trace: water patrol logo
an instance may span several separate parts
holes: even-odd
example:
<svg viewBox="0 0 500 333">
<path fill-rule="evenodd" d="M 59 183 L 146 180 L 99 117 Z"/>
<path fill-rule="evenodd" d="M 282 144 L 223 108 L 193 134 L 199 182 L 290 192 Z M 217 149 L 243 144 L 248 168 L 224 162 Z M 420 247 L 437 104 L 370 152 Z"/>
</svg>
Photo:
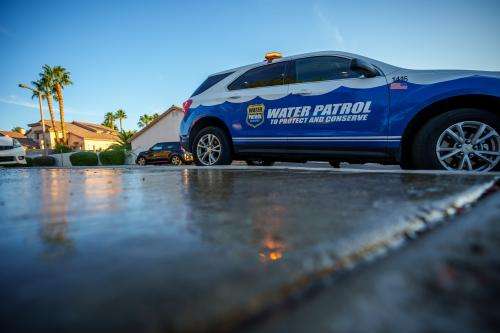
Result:
<svg viewBox="0 0 500 333">
<path fill-rule="evenodd" d="M 296 106 L 268 109 L 267 116 L 270 125 L 283 125 L 306 124 L 327 124 L 339 122 L 356 122 L 367 121 L 371 111 L 371 101 L 361 101 L 353 103 L 340 103 L 332 104 L 310 105 Z"/>
<path fill-rule="evenodd" d="M 265 118 L 264 115 L 265 108 L 264 104 L 255 104 L 253 105 L 249 105 L 247 108 L 247 114 L 246 121 L 248 125 L 254 128 L 255 128 L 263 124 Z"/>
</svg>

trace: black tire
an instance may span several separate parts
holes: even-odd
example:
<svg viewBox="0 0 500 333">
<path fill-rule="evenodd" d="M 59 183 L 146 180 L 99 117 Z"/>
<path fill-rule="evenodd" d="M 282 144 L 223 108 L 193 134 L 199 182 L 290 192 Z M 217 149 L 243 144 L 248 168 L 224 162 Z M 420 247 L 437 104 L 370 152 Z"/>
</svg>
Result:
<svg viewBox="0 0 500 333">
<path fill-rule="evenodd" d="M 250 166 L 273 166 L 275 163 L 275 161 L 269 160 L 265 160 L 255 159 L 253 160 L 246 160 L 246 164 Z"/>
<path fill-rule="evenodd" d="M 197 134 L 193 142 L 192 148 L 191 150 L 193 154 L 195 164 L 199 166 L 224 165 L 230 165 L 232 162 L 231 146 L 229 140 L 227 136 L 223 130 L 217 127 L 207 127 L 200 130 Z M 198 155 L 197 149 L 199 141 L 207 134 L 211 134 L 217 137 L 221 145 L 221 151 L 219 156 L 216 162 L 212 164 L 208 165 L 201 162 Z"/>
<path fill-rule="evenodd" d="M 340 162 L 338 161 L 330 160 L 329 163 L 332 167 L 336 168 L 340 168 Z"/>
<path fill-rule="evenodd" d="M 143 166 L 147 164 L 147 162 L 145 158 L 144 157 L 140 157 L 136 160 L 136 164 Z"/>
<path fill-rule="evenodd" d="M 182 165 L 183 163 L 183 162 L 180 156 L 176 155 L 173 155 L 170 159 L 170 164 L 175 165 Z"/>
<path fill-rule="evenodd" d="M 457 109 L 446 112 L 428 120 L 426 124 L 419 130 L 415 137 L 412 148 L 412 163 L 411 167 L 415 169 L 446 170 L 446 168 L 440 163 L 435 149 L 440 136 L 447 128 L 457 123 L 465 121 L 474 121 L 481 122 L 495 129 L 497 133 L 500 133 L 500 117 L 490 112 L 484 110 L 468 108 Z M 494 170 L 499 170 L 500 164 L 497 164 Z"/>
</svg>

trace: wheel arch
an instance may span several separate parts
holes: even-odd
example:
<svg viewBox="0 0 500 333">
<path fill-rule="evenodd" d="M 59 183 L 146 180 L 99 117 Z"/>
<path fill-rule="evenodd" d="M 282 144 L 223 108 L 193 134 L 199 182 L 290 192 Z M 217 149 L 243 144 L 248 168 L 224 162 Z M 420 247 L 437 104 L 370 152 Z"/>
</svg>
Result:
<svg viewBox="0 0 500 333">
<path fill-rule="evenodd" d="M 434 102 L 424 107 L 419 111 L 416 114 L 407 125 L 402 136 L 400 150 L 401 148 L 399 159 L 403 168 L 411 168 L 412 162 L 411 152 L 415 136 L 422 127 L 432 118 L 438 115 L 454 109 L 463 108 L 475 108 L 485 110 L 494 113 L 500 113 L 500 97 L 489 95 L 472 94 L 474 95 L 462 95 L 450 97 Z"/>
<path fill-rule="evenodd" d="M 205 116 L 195 121 L 189 132 L 189 143 L 190 151 L 193 152 L 193 144 L 196 136 L 198 132 L 204 128 L 212 126 L 213 127 L 217 127 L 224 131 L 227 136 L 229 140 L 229 143 L 231 147 L 231 153 L 234 154 L 234 150 L 232 138 L 231 134 L 227 126 L 224 121 L 217 117 L 211 116 Z"/>
</svg>

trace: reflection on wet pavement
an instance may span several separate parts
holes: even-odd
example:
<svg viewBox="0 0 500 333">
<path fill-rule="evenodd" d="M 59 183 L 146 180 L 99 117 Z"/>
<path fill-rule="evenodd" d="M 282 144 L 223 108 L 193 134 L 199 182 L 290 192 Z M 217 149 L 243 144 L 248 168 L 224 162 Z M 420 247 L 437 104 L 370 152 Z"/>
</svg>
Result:
<svg viewBox="0 0 500 333">
<path fill-rule="evenodd" d="M 316 272 L 333 267 L 339 258 L 404 228 L 410 218 L 426 210 L 445 205 L 466 191 L 491 181 L 491 176 L 353 173 L 276 170 L 169 170 L 164 168 L 124 169 L 50 169 L 0 170 L 0 282 L 1 296 L 0 317 L 10 331 L 50 330 L 153 331 L 198 330 L 227 327 L 280 300 L 290 285 Z"/>
</svg>

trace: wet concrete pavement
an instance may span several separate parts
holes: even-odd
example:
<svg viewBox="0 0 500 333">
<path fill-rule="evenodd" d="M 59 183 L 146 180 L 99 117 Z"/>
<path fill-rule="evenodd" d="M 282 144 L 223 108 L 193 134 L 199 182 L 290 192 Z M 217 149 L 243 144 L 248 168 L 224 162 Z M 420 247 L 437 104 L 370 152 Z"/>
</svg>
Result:
<svg viewBox="0 0 500 333">
<path fill-rule="evenodd" d="M 0 318 L 6 331 L 152 331 L 185 331 L 230 330 L 257 323 L 263 314 L 272 312 L 291 299 L 297 299 L 324 277 L 343 271 L 368 258 L 400 245 L 405 238 L 455 213 L 475 200 L 491 187 L 495 175 L 477 175 L 430 173 L 367 172 L 271 168 L 229 168 L 213 169 L 152 167 L 146 168 L 55 169 L 0 169 Z"/>
<path fill-rule="evenodd" d="M 269 316 L 246 328 L 245 332 L 402 332 L 410 333 L 429 332 L 498 332 L 500 324 L 500 193 L 498 192 L 483 199 L 472 209 L 459 216 L 444 227 L 429 233 L 415 241 L 381 259 L 360 265 L 351 271 L 333 276 L 297 303 L 289 302 Z"/>
</svg>

